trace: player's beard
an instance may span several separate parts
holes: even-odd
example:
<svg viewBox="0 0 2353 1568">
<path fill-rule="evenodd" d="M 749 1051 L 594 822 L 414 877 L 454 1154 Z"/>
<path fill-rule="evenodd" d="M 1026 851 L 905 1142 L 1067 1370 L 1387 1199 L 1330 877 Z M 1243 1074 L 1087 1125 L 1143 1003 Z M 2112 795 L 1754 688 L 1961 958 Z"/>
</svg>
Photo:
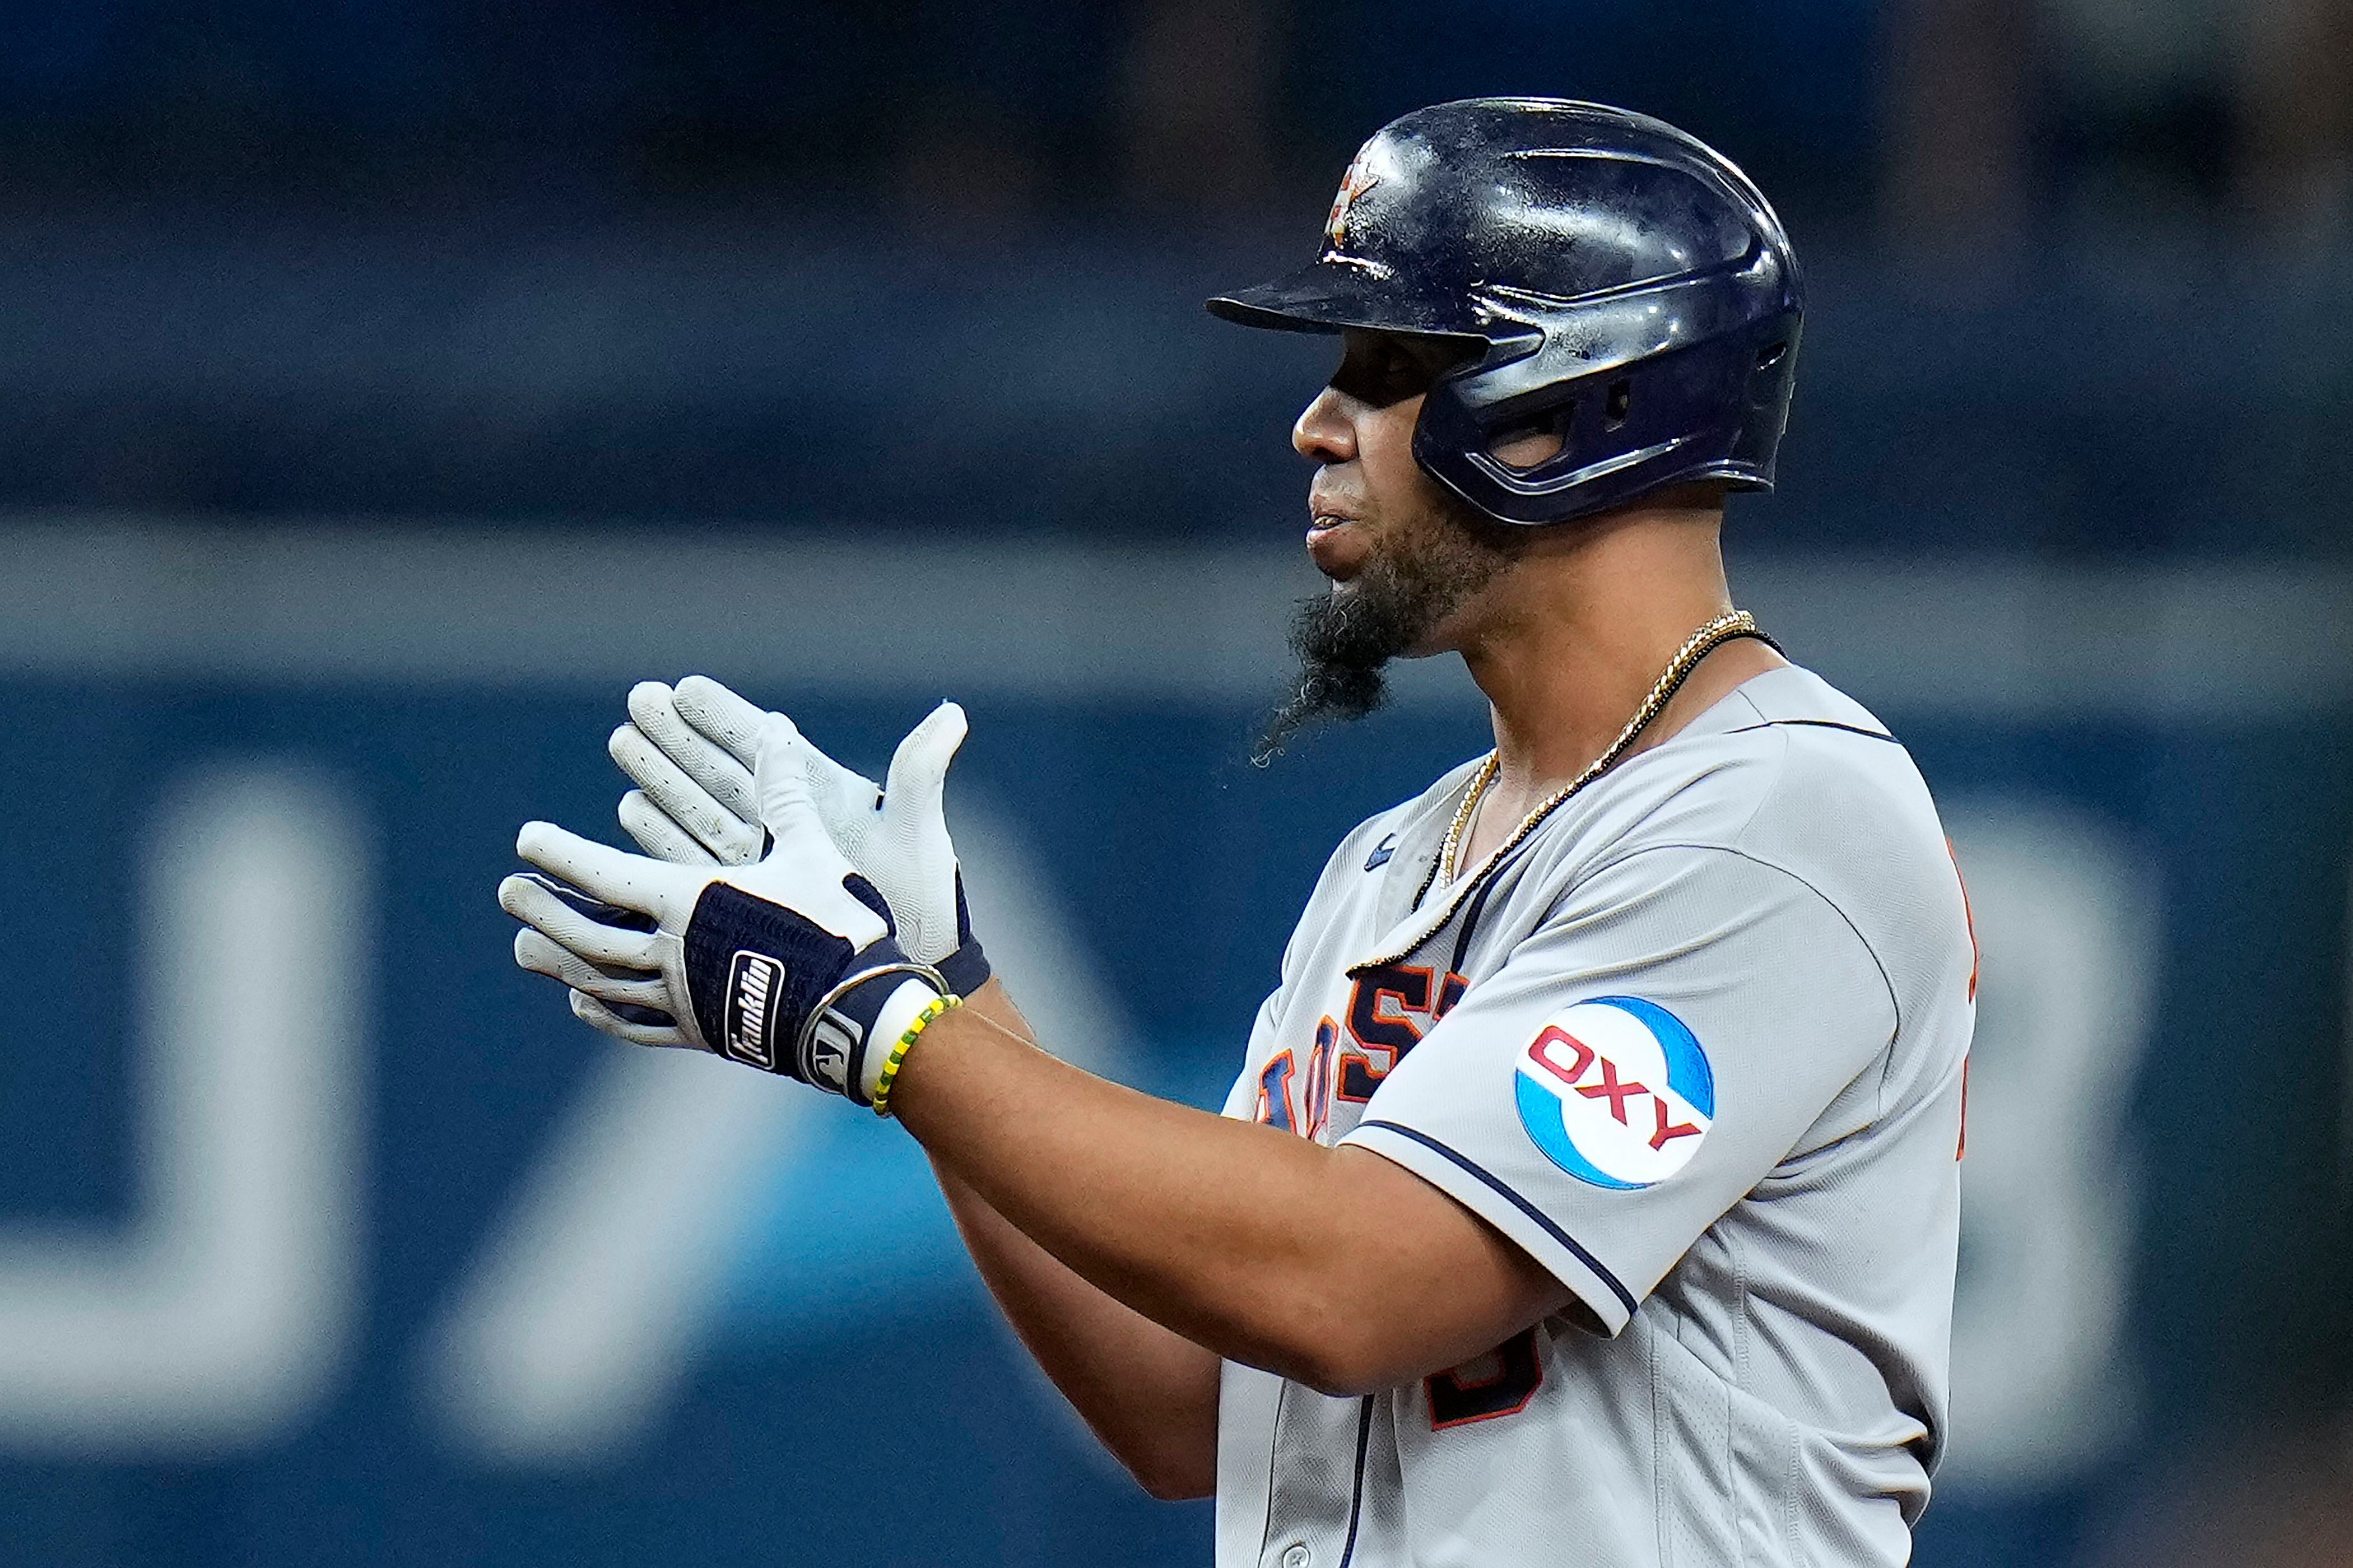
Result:
<svg viewBox="0 0 2353 1568">
<path fill-rule="evenodd" d="M 1422 647 L 1436 626 L 1523 552 L 1526 537 L 1519 531 L 1475 514 L 1459 504 L 1448 507 L 1374 550 L 1362 569 L 1342 588 L 1303 601 L 1297 608 L 1288 640 L 1302 667 L 1291 695 L 1268 717 L 1251 753 L 1253 763 L 1265 766 L 1303 730 L 1325 719 L 1357 720 L 1377 710 L 1388 697 L 1385 665 Z"/>
</svg>

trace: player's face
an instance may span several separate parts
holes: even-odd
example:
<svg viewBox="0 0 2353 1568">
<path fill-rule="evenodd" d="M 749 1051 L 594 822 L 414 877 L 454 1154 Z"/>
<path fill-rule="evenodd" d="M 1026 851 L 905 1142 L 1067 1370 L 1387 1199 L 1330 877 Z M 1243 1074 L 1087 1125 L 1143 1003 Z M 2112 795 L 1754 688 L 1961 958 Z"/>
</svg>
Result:
<svg viewBox="0 0 2353 1568">
<path fill-rule="evenodd" d="M 1447 497 L 1413 459 L 1411 440 L 1425 395 L 1438 376 L 1463 356 L 1464 349 L 1450 341 L 1350 330 L 1345 333 L 1343 361 L 1327 386 L 1304 409 L 1293 429 L 1293 447 L 1321 465 L 1310 489 L 1308 550 L 1319 569 L 1339 584 L 1355 580 L 1384 543 L 1398 543 L 1400 531 L 1419 531 L 1452 515 Z"/>
<path fill-rule="evenodd" d="M 1338 373 L 1299 418 L 1293 444 L 1320 465 L 1310 492 L 1309 552 L 1334 584 L 1332 592 L 1302 605 L 1290 638 L 1301 660 L 1301 679 L 1291 698 L 1269 719 L 1257 755 L 1271 758 L 1298 729 L 1323 717 L 1359 718 L 1379 705 L 1386 689 L 1381 668 L 1394 658 L 1422 656 L 1461 647 L 1480 616 L 1483 590 L 1518 556 L 1525 536 L 1479 516 L 1440 489 L 1416 464 L 1411 450 L 1415 426 L 1428 388 L 1464 351 L 1442 341 L 1350 331 Z"/>
<path fill-rule="evenodd" d="M 1294 426 L 1294 447 L 1321 464 L 1310 490 L 1310 555 L 1335 584 L 1330 613 L 1356 630 L 1352 642 L 1366 658 L 1378 646 L 1389 656 L 1423 656 L 1459 648 L 1466 622 L 1477 620 L 1480 592 L 1526 544 L 1525 534 L 1478 515 L 1431 479 L 1413 458 L 1413 435 L 1425 396 L 1433 382 L 1472 353 L 1460 341 L 1349 330 L 1340 367 Z M 1497 449 L 1504 460 L 1519 461 L 1522 454 Z"/>
</svg>

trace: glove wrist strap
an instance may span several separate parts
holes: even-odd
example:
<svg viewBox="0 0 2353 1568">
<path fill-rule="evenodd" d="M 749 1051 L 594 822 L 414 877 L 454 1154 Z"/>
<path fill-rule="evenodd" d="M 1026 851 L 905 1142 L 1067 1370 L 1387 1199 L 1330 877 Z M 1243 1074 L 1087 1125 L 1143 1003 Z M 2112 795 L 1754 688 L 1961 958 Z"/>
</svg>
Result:
<svg viewBox="0 0 2353 1568">
<path fill-rule="evenodd" d="M 793 1057 L 794 1075 L 815 1086 L 869 1105 L 881 1058 L 897 1040 L 876 1037 L 886 1007 L 909 983 L 937 996 L 953 994 L 937 969 L 906 959 L 887 938 L 859 955 L 858 966 L 822 994 L 805 1018 L 796 1038 Z"/>
<path fill-rule="evenodd" d="M 936 969 L 946 983 L 944 988 L 948 994 L 967 998 L 978 991 L 991 976 L 992 968 L 978 942 L 967 933 L 957 949 L 940 960 Z"/>
</svg>

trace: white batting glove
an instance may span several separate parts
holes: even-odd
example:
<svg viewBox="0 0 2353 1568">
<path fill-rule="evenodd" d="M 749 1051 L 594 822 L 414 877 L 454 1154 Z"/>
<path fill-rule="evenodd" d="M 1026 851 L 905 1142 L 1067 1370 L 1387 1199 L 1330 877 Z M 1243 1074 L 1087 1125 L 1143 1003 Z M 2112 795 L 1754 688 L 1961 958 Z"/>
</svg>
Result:
<svg viewBox="0 0 2353 1568">
<path fill-rule="evenodd" d="M 689 676 L 674 689 L 656 681 L 640 682 L 628 695 L 629 721 L 613 732 L 607 750 L 636 785 L 619 803 L 620 824 L 649 854 L 683 864 L 738 865 L 763 853 L 765 837 L 754 803 L 752 769 L 764 736 L 777 736 L 798 763 L 813 807 L 836 847 L 885 896 L 902 947 L 914 960 L 937 966 L 960 995 L 976 991 L 989 976 L 988 962 L 972 934 L 956 859 L 944 816 L 945 773 L 968 729 L 960 706 L 944 701 L 905 737 L 893 753 L 885 788 L 832 760 L 780 714 L 768 713 L 707 677 Z"/>
<path fill-rule="evenodd" d="M 949 986 L 931 967 L 912 962 L 894 940 L 883 897 L 835 847 L 815 809 L 788 724 L 769 725 L 754 782 L 755 818 L 774 843 L 765 857 L 744 867 L 691 866 L 625 853 L 539 821 L 524 826 L 517 852 L 546 876 L 512 875 L 500 885 L 501 905 L 526 924 L 515 942 L 517 963 L 572 987 L 574 1012 L 597 1028 L 638 1044 L 699 1047 L 873 1105 L 890 1047 Z"/>
</svg>

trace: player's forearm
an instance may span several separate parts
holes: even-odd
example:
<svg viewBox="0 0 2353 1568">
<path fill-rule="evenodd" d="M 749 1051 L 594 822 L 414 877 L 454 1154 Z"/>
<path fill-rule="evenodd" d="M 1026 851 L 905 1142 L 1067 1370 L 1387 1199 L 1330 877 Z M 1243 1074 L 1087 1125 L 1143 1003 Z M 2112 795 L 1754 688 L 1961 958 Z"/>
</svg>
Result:
<svg viewBox="0 0 2353 1568">
<path fill-rule="evenodd" d="M 1214 1489 L 1219 1364 L 1216 1355 L 1124 1306 L 1077 1276 L 991 1209 L 969 1185 L 934 1161 L 940 1184 L 976 1265 L 1024 1345 L 1105 1446 L 1152 1496 L 1170 1500 L 1207 1496 Z"/>
<path fill-rule="evenodd" d="M 983 1018 L 1002 1004 L 994 987 L 935 1025 L 910 1056 L 894 1095 L 894 1110 L 941 1167 L 967 1183 L 996 1212 L 1091 1285 L 1207 1350 L 1333 1392 L 1359 1392 L 1404 1381 L 1479 1354 L 1559 1303 L 1523 1256 L 1440 1194 L 1374 1154 L 1338 1149 L 1147 1097 L 1079 1071 Z M 1451 1227 L 1457 1246 L 1440 1251 L 1405 1240 Z M 1493 1303 L 1483 1314 L 1461 1314 L 1463 1299 Z M 1468 1270 L 1463 1264 L 1461 1230 L 1476 1233 Z M 1395 1225 L 1409 1204 L 1418 1224 Z"/>
</svg>

